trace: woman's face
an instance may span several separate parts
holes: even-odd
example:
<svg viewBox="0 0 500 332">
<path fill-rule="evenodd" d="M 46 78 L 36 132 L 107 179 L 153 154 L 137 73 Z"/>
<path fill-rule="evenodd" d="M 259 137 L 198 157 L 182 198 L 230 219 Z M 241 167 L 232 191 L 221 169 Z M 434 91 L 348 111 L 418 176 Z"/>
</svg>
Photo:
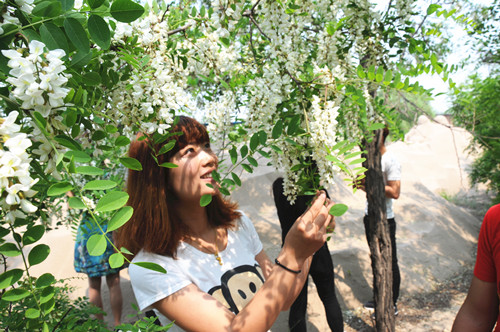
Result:
<svg viewBox="0 0 500 332">
<path fill-rule="evenodd" d="M 209 142 L 201 144 L 197 143 L 189 144 L 173 155 L 170 161 L 179 166 L 169 170 L 169 186 L 180 200 L 198 202 L 203 195 L 208 194 L 214 195 L 217 191 L 217 184 L 210 173 L 217 169 L 217 158 L 211 149 Z"/>
</svg>

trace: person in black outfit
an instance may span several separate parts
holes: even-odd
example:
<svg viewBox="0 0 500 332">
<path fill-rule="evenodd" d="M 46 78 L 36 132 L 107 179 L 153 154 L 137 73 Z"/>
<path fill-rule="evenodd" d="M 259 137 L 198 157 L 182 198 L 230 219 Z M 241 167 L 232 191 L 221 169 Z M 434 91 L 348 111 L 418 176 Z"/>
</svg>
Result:
<svg viewBox="0 0 500 332">
<path fill-rule="evenodd" d="M 324 306 L 328 324 L 331 330 L 335 332 L 343 332 L 343 316 L 335 293 L 334 274 L 333 263 L 326 241 L 323 246 L 314 254 L 309 272 L 317 288 L 318 294 Z M 280 177 L 273 182 L 273 195 L 282 231 L 282 240 L 284 240 L 286 235 L 296 219 L 303 214 L 314 196 L 298 196 L 294 204 L 292 206 L 283 193 L 283 178 Z M 306 324 L 307 294 L 308 281 L 306 280 L 305 284 L 300 294 L 290 308 L 288 324 L 291 332 L 307 331 Z"/>
</svg>

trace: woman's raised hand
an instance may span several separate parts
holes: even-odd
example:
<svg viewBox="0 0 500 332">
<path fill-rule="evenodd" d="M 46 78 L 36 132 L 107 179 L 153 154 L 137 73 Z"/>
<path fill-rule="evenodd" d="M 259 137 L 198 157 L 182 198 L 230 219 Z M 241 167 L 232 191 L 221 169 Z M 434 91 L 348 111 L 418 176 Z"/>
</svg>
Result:
<svg viewBox="0 0 500 332">
<path fill-rule="evenodd" d="M 329 210 L 335 204 L 327 198 L 325 191 L 319 191 L 311 205 L 295 222 L 286 237 L 283 249 L 287 256 L 292 255 L 289 259 L 300 265 L 310 256 L 316 252 L 324 243 L 327 237 L 327 230 L 332 231 L 335 226 L 335 222 L 333 216 L 329 214 Z"/>
</svg>

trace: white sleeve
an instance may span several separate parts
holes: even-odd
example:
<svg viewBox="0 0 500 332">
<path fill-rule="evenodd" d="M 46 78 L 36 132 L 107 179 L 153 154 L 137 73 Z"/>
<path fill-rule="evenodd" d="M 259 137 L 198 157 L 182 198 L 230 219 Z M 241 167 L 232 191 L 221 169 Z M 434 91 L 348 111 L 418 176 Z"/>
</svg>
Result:
<svg viewBox="0 0 500 332">
<path fill-rule="evenodd" d="M 252 252 L 255 256 L 261 252 L 263 248 L 262 242 L 261 242 L 258 234 L 251 220 L 241 211 L 239 211 L 241 214 L 240 222 L 241 220 L 241 226 L 245 231 L 248 235 L 251 243 L 251 248 Z"/>
<path fill-rule="evenodd" d="M 386 172 L 387 176 L 387 181 L 396 181 L 401 180 L 401 165 L 399 162 L 396 158 L 396 157 L 391 154 L 387 164 L 387 168 Z"/>
<path fill-rule="evenodd" d="M 169 257 L 159 255 L 140 252 L 132 263 L 143 262 L 155 263 L 166 269 L 168 273 L 163 273 L 155 271 L 133 264 L 129 265 L 129 274 L 133 290 L 140 309 L 143 310 L 158 301 L 176 292 L 192 283 L 186 274 L 180 269 L 175 260 Z"/>
</svg>

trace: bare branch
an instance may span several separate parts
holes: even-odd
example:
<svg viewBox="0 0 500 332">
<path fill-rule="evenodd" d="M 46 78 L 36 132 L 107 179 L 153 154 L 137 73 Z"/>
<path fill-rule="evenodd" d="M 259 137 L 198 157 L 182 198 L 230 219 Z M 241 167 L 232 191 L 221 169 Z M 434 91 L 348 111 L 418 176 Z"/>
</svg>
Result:
<svg viewBox="0 0 500 332">
<path fill-rule="evenodd" d="M 169 36 L 180 32 L 184 32 L 185 31 L 191 27 L 191 24 L 187 24 L 189 25 L 186 25 L 182 27 L 172 30 L 168 31 L 167 34 Z"/>
</svg>

